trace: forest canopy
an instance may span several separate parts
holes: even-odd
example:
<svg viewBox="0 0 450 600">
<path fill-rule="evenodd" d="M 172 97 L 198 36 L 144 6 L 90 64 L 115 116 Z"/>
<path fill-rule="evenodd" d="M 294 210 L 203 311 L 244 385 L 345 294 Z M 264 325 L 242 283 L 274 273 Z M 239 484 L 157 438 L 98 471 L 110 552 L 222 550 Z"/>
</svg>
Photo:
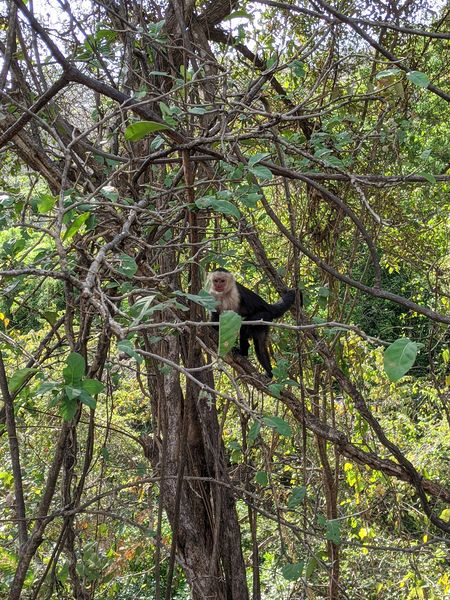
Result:
<svg viewBox="0 0 450 600">
<path fill-rule="evenodd" d="M 89 0 L 0 1 L 0 598 L 256 600 L 278 598 L 374 599 L 449 598 L 450 482 L 450 292 L 449 5 L 427 0 L 280 1 Z M 218 267 L 233 273 L 236 281 L 271 305 L 290 297 L 270 327 L 268 346 L 273 377 L 256 351 L 241 351 L 268 314 L 242 310 L 221 312 L 206 279 Z"/>
</svg>

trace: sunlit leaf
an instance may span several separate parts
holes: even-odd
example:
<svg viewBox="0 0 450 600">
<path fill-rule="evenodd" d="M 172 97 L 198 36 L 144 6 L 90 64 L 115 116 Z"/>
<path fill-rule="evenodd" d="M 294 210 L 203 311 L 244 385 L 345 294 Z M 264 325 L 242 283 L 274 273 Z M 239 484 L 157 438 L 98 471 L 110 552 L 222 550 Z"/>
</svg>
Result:
<svg viewBox="0 0 450 600">
<path fill-rule="evenodd" d="M 450 522 L 450 508 L 447 508 L 440 512 L 439 518 L 445 522 L 448 523 Z"/>
<path fill-rule="evenodd" d="M 87 221 L 90 216 L 90 212 L 86 212 L 76 217 L 74 221 L 69 225 L 63 237 L 64 240 L 68 240 L 72 238 L 79 231 L 83 224 Z"/>
<path fill-rule="evenodd" d="M 138 121 L 126 127 L 125 132 L 125 139 L 129 141 L 138 141 L 153 132 L 166 130 L 171 128 L 167 124 L 161 123 L 154 121 Z"/>
<path fill-rule="evenodd" d="M 243 9 L 241 9 L 232 12 L 221 20 L 224 21 L 230 20 L 235 18 L 246 19 L 253 19 L 252 15 L 247 12 Z"/>
<path fill-rule="evenodd" d="M 38 213 L 43 214 L 48 213 L 54 206 L 57 200 L 56 197 L 49 194 L 40 194 L 36 199 L 35 203 Z"/>
</svg>

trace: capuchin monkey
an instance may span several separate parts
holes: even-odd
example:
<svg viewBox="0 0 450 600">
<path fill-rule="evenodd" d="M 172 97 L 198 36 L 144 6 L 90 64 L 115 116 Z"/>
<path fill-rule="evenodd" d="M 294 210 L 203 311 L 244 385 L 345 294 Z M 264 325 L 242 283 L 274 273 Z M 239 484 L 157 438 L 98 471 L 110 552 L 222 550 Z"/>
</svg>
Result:
<svg viewBox="0 0 450 600">
<path fill-rule="evenodd" d="M 280 317 L 293 305 L 295 298 L 295 291 L 291 290 L 282 296 L 281 300 L 274 304 L 269 304 L 257 294 L 237 282 L 232 274 L 225 269 L 220 268 L 208 275 L 206 285 L 208 291 L 218 303 L 216 311 L 212 313 L 212 321 L 219 321 L 219 314 L 226 310 L 231 310 L 241 315 L 247 321 L 263 320 L 268 322 Z M 248 326 L 241 324 L 239 353 L 247 358 L 249 349 L 249 338 L 253 339 L 256 354 L 259 362 L 270 379 L 273 375 L 269 354 L 267 348 L 269 325 L 258 325 Z"/>
</svg>

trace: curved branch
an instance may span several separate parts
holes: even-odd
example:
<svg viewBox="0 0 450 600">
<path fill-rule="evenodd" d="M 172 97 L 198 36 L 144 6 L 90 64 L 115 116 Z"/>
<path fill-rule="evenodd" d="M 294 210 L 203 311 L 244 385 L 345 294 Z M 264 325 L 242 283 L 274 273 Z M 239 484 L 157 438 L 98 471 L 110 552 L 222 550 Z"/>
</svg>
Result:
<svg viewBox="0 0 450 600">
<path fill-rule="evenodd" d="M 407 73 L 411 70 L 404 65 L 402 60 L 397 57 L 385 48 L 364 31 L 355 21 L 355 20 L 343 14 L 322 0 L 315 0 L 322 8 L 335 16 L 340 21 L 347 24 L 360 36 L 382 55 L 395 64 L 397 68 Z M 430 83 L 427 87 L 427 89 L 447 102 L 450 102 L 450 94 L 445 93 L 442 89 Z"/>
<path fill-rule="evenodd" d="M 409 27 L 400 26 L 390 22 L 359 18 L 352 18 L 353 22 L 356 23 L 396 31 L 410 35 L 414 35 L 436 39 L 443 39 L 450 40 L 450 34 L 416 29 Z M 282 9 L 290 12 L 307 15 L 330 23 L 335 23 L 336 20 L 320 12 L 311 10 L 286 3 L 272 0 L 251 0 L 256 3 Z"/>
</svg>

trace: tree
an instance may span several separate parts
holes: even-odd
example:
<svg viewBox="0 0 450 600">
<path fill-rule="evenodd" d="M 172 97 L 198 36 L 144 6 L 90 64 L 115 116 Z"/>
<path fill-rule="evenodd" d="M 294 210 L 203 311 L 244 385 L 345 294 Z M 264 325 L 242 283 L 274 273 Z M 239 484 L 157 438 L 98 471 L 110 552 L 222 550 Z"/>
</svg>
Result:
<svg viewBox="0 0 450 600">
<path fill-rule="evenodd" d="M 3 149 L 1 217 L 4 228 L 2 282 L 5 356 L 0 362 L 0 379 L 13 476 L 19 552 L 8 597 L 18 598 L 47 535 L 52 541 L 47 567 L 36 569 L 31 591 L 37 598 L 43 584 L 51 595 L 62 582 L 56 564 L 65 555 L 73 598 L 94 598 L 97 587 L 80 568 L 81 549 L 77 521 L 93 503 L 101 505 L 103 487 L 90 494 L 88 482 L 102 450 L 99 415 L 109 413 L 96 398 L 112 398 L 121 385 L 116 372 L 129 371 L 149 402 L 148 432 L 133 436 L 152 467 L 152 476 L 132 485 L 159 484 L 154 561 L 155 598 L 171 597 L 176 562 L 182 569 L 195 597 L 247 599 L 246 561 L 252 548 L 253 598 L 261 597 L 257 513 L 270 517 L 257 501 L 252 469 L 263 426 L 274 434 L 273 451 L 283 452 L 295 428 L 303 443 L 296 467 L 304 480 L 290 492 L 291 508 L 304 505 L 308 437 L 312 434 L 321 470 L 325 517 L 318 525 L 327 539 L 328 597 L 337 598 L 344 588 L 340 576 L 339 482 L 342 458 L 408 484 L 432 530 L 447 537 L 450 527 L 442 511 L 450 499 L 448 488 L 421 472 L 370 406 L 370 394 L 349 348 L 355 335 L 377 346 L 396 341 L 373 339 L 379 332 L 365 317 L 364 302 L 376 300 L 402 336 L 386 353 L 393 365 L 392 381 L 408 371 L 422 342 L 428 344 L 428 358 L 423 368 L 442 410 L 448 415 L 443 354 L 450 324 L 446 228 L 448 155 L 441 149 L 449 130 L 442 116 L 450 97 L 444 88 L 448 12 L 432 13 L 427 2 L 385 7 L 383 3 L 351 3 L 344 12 L 320 0 L 309 5 L 275 2 L 143 3 L 89 2 L 48 9 L 12 1 L 6 3 L 0 45 L 2 55 L 0 145 Z M 246 359 L 231 354 L 218 362 L 213 333 L 205 325 L 210 299 L 201 291 L 205 268 L 215 264 L 231 266 L 268 298 L 271 285 L 281 294 L 290 283 L 305 290 L 306 307 L 295 306 L 295 325 L 273 333 L 286 360 L 278 360 L 275 381 L 270 384 Z M 16 427 L 36 405 L 36 396 L 50 401 L 51 420 L 61 416 L 39 499 L 30 507 L 21 474 L 27 457 Z M 233 449 L 246 456 L 240 485 L 232 476 L 224 426 L 231 410 L 240 418 L 240 441 Z M 304 561 L 283 546 L 285 580 L 300 580 Z M 338 415 L 341 398 L 372 432 L 354 431 Z M 276 503 L 273 511 L 280 529 L 287 527 L 307 546 L 298 522 L 290 523 Z M 252 402 L 249 388 L 281 401 L 282 412 Z M 164 510 L 171 525 L 170 555 L 164 560 Z M 248 528 L 242 529 L 239 499 L 248 505 Z M 39 328 L 38 339 L 21 343 L 15 332 L 30 333 Z M 255 484 L 269 485 L 270 469 L 260 469 Z M 399 285 L 391 290 L 389 272 L 399 274 Z M 232 380 L 232 388 L 219 377 L 222 368 Z M 370 360 L 367 344 L 361 361 Z"/>
</svg>

